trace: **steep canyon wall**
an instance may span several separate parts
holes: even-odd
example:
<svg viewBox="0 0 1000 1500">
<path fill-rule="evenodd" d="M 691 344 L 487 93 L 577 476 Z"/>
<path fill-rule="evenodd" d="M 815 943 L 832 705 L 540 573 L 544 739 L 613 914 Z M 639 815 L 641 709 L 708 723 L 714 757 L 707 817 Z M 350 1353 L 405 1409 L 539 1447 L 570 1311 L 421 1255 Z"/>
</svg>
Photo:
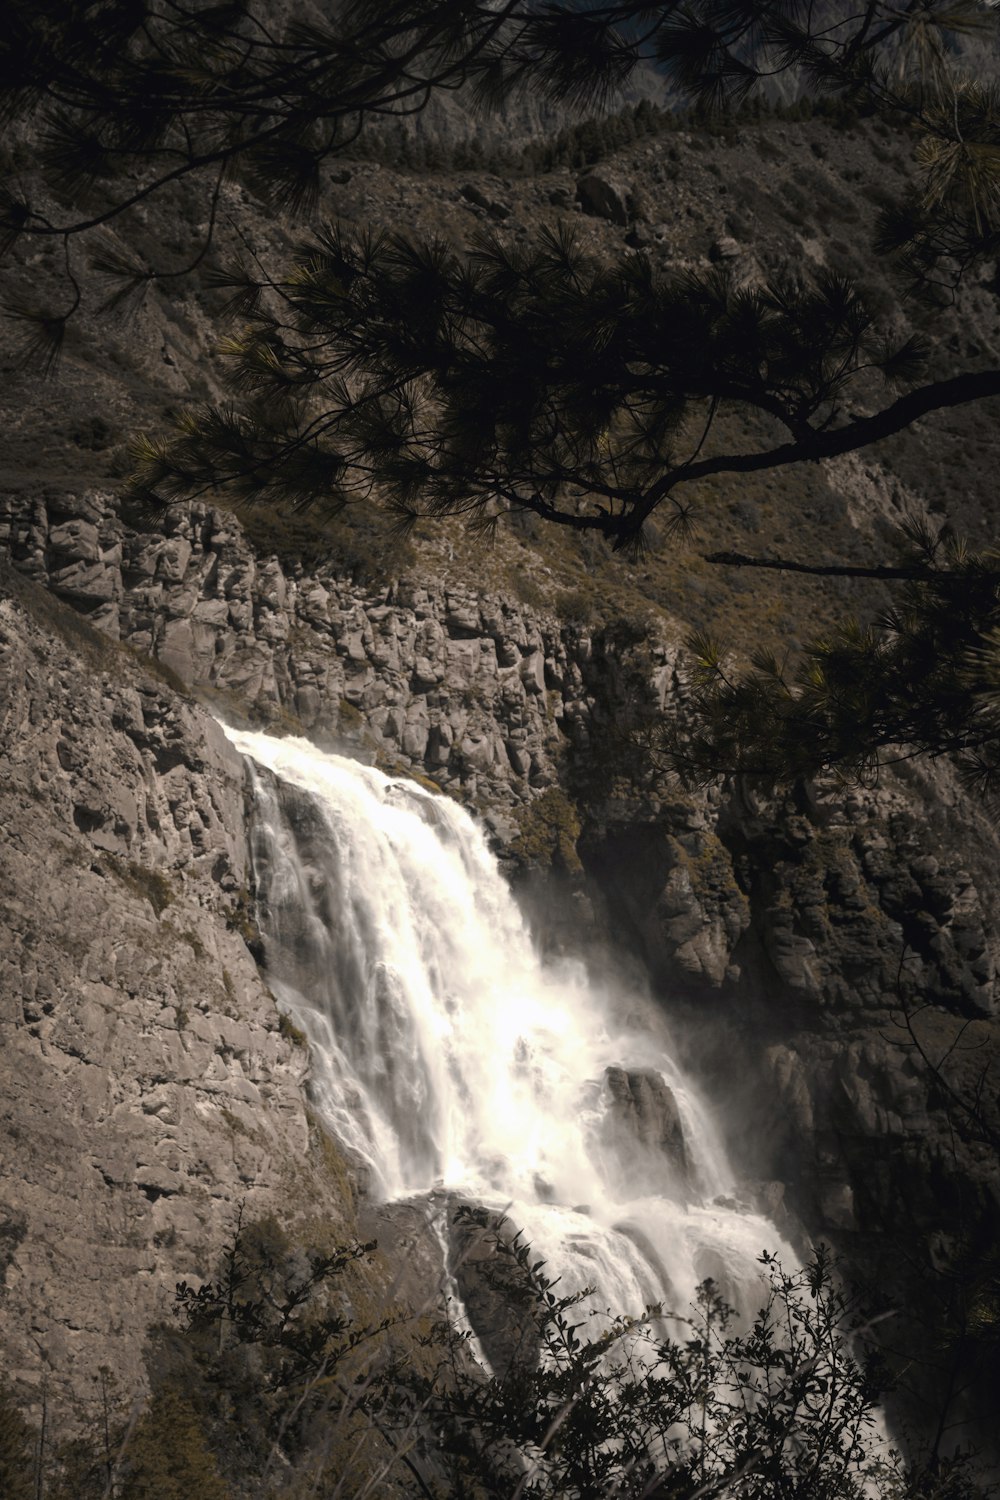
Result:
<svg viewBox="0 0 1000 1500">
<path fill-rule="evenodd" d="M 326 567 L 310 568 L 255 554 L 231 516 L 205 506 L 176 510 L 160 532 L 128 528 L 105 493 L 5 499 L 0 532 L 17 570 L 4 576 L 5 1057 L 13 1080 L 5 1093 L 4 1295 L 15 1373 L 31 1387 L 47 1367 L 81 1400 L 84 1368 L 110 1350 L 138 1378 L 142 1328 L 164 1308 L 177 1275 L 207 1275 L 239 1200 L 351 1226 L 353 1205 L 347 1170 L 332 1171 L 301 1090 L 308 1060 L 281 1023 L 256 966 L 241 766 L 191 692 L 227 715 L 299 731 L 438 784 L 484 816 L 516 879 L 560 886 L 558 942 L 614 946 L 645 966 L 726 1116 L 741 1167 L 770 1206 L 838 1245 L 852 1271 L 923 1311 L 901 1341 L 938 1338 L 950 1311 L 939 1275 L 996 1226 L 1000 1188 L 994 1152 L 961 1108 L 996 1049 L 997 924 L 996 835 L 985 814 L 940 767 L 887 776 L 877 789 L 801 788 L 786 800 L 763 802 L 740 788 L 690 795 L 638 768 L 612 730 L 626 713 L 683 702 L 678 648 L 660 634 L 599 632 L 449 574 L 445 560 L 367 589 Z M 945 1055 L 958 1109 L 919 1055 L 914 1037 L 933 1061 Z M 107 1304 L 108 1264 L 126 1292 Z"/>
</svg>

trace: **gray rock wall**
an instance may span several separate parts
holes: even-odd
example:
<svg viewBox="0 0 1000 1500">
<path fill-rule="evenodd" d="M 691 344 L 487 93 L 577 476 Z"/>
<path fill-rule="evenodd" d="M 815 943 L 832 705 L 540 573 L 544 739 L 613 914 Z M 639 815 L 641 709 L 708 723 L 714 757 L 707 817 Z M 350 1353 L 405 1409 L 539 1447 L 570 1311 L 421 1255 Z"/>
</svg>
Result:
<svg viewBox="0 0 1000 1500">
<path fill-rule="evenodd" d="M 474 576 L 464 586 L 403 578 L 376 590 L 359 589 L 328 566 L 309 572 L 254 555 L 232 515 L 207 506 L 180 507 L 165 519 L 163 535 L 125 528 L 109 495 L 91 491 L 83 496 L 50 493 L 40 498 L 0 497 L 0 539 L 20 569 L 81 611 L 104 633 L 163 663 L 187 684 L 216 692 L 221 710 L 300 727 L 323 739 L 337 738 L 428 776 L 473 801 L 510 809 L 557 780 L 564 748 L 587 743 L 595 703 L 591 681 L 602 674 L 589 633 L 482 589 Z M 660 695 L 674 655 L 663 645 L 652 646 Z"/>
<path fill-rule="evenodd" d="M 99 1364 L 110 1364 L 126 1394 L 142 1385 L 142 1341 L 149 1321 L 167 1316 L 176 1280 L 209 1276 L 238 1211 L 325 1218 L 348 1234 L 353 1211 L 346 1176 L 338 1181 L 308 1113 L 303 1087 L 309 1059 L 280 1029 L 280 1017 L 251 955 L 243 765 L 211 719 L 64 607 L 0 563 L 0 1053 L 0 1300 L 5 1372 L 29 1397 L 45 1384 L 55 1426 L 87 1416 Z"/>
</svg>

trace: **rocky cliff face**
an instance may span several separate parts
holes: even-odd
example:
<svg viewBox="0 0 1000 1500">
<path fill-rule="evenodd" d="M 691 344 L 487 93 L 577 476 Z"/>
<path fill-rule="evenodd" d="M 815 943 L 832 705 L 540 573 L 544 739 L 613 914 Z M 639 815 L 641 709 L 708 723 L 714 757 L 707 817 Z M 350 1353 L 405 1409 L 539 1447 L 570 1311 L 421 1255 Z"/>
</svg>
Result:
<svg viewBox="0 0 1000 1500">
<path fill-rule="evenodd" d="M 383 560 L 378 584 L 359 583 L 336 555 L 318 561 L 250 543 L 228 512 L 196 504 L 135 527 L 119 515 L 100 455 L 165 398 L 215 389 L 219 367 L 204 363 L 210 321 L 197 290 L 144 312 L 131 339 L 84 332 L 58 396 L 14 373 L 4 398 L 16 481 L 0 502 L 0 544 L 18 570 L 2 580 L 4 927 L 0 943 L 6 1174 L 0 1183 L 0 1251 L 9 1370 L 35 1391 L 45 1370 L 66 1401 L 82 1401 L 91 1369 L 104 1358 L 138 1379 L 142 1329 L 164 1310 L 176 1277 L 207 1275 L 238 1201 L 351 1226 L 351 1186 L 311 1124 L 302 1089 L 309 1061 L 281 1023 L 256 966 L 240 764 L 190 691 L 228 717 L 284 726 L 433 781 L 485 817 L 501 852 L 537 897 L 537 871 L 572 899 L 549 907 L 553 939 L 578 945 L 595 933 L 645 966 L 717 1099 L 727 1102 L 731 1143 L 774 1207 L 784 1198 L 812 1234 L 828 1237 L 905 1308 L 903 1346 L 934 1346 L 975 1281 L 962 1262 L 1000 1219 L 1000 1175 L 980 1121 L 962 1112 L 995 1052 L 1000 923 L 996 829 L 943 769 L 899 771 L 874 789 L 801 788 L 786 799 L 758 802 L 736 787 L 689 797 L 634 762 L 620 724 L 683 701 L 678 618 L 701 625 L 712 611 L 738 647 L 763 629 L 794 634 L 804 613 L 830 606 L 710 574 L 696 552 L 677 561 L 668 545 L 649 567 L 618 566 L 615 596 L 593 560 L 520 548 L 486 555 L 447 538 L 424 545 L 415 568 Z M 813 131 L 810 193 L 853 231 L 820 239 L 795 196 L 804 146 L 783 127 L 733 141 L 677 135 L 586 177 L 563 170 L 546 179 L 413 180 L 371 165 L 356 169 L 335 193 L 335 210 L 363 222 L 412 222 L 462 240 L 489 221 L 511 234 L 569 216 L 593 253 L 638 244 L 660 265 L 730 261 L 741 276 L 788 256 L 851 269 L 871 179 L 905 176 L 900 148 L 840 139 L 836 153 Z M 888 452 L 894 469 L 807 475 L 790 500 L 799 540 L 867 557 L 903 504 L 933 502 L 933 433 L 910 455 Z M 709 524 L 782 539 L 781 486 L 705 497 Z M 989 467 L 982 455 L 962 501 L 973 530 Z M 283 233 L 258 216 L 261 253 L 278 253 Z M 35 468 L 41 429 L 59 461 Z M 997 1066 L 976 1109 L 990 1107 Z"/>
<path fill-rule="evenodd" d="M 161 534 L 130 530 L 100 492 L 6 502 L 6 542 L 19 568 L 87 615 L 110 660 L 83 670 L 70 658 L 30 696 L 25 653 L 18 648 L 9 732 L 13 763 L 35 767 L 14 826 L 30 825 L 10 888 L 44 893 L 21 907 L 18 950 L 48 956 L 41 972 L 17 973 L 16 1037 L 48 1082 L 20 1072 L 38 1098 L 71 1099 L 83 1118 L 51 1128 L 56 1109 L 11 1105 L 11 1127 L 43 1133 L 27 1155 L 39 1177 L 68 1129 L 86 1144 L 68 1183 L 40 1188 L 6 1218 L 21 1295 L 50 1302 L 41 1342 L 62 1360 L 52 1288 L 69 1282 L 30 1235 L 31 1224 L 63 1225 L 84 1204 L 84 1246 L 57 1236 L 84 1272 L 72 1311 L 95 1352 L 109 1333 L 100 1293 L 110 1238 L 134 1293 L 120 1327 L 140 1324 L 180 1269 L 204 1272 L 232 1202 L 246 1194 L 271 1204 L 304 1179 L 309 1133 L 299 1088 L 306 1061 L 276 1031 L 277 1019 L 244 942 L 249 905 L 238 764 L 197 710 L 140 670 L 134 656 L 145 653 L 230 712 L 292 727 L 429 779 L 478 806 L 515 866 L 553 868 L 603 920 L 600 931 L 643 961 L 723 1101 L 745 1172 L 816 1234 L 835 1240 L 856 1272 L 907 1298 L 935 1280 L 942 1259 L 997 1224 L 999 1185 L 994 1158 L 943 1095 L 916 1043 L 964 1098 L 997 1046 L 996 834 L 943 769 L 886 778 L 879 789 L 804 793 L 766 805 L 737 790 L 689 798 L 606 760 L 608 729 L 637 698 L 660 708 L 684 690 L 675 648 L 662 639 L 606 639 L 549 611 L 449 580 L 444 565 L 364 590 L 336 574 L 255 555 L 232 517 L 205 507 L 175 512 Z M 107 942 L 82 936 L 114 925 L 124 936 L 111 973 Z M 945 1309 L 931 1308 L 917 1339 L 937 1337 Z M 899 1225 L 917 1262 L 900 1277 Z"/>
<path fill-rule="evenodd" d="M 159 663 L 233 715 L 287 726 L 421 774 L 503 821 L 509 838 L 517 832 L 517 810 L 559 781 L 568 746 L 586 752 L 627 670 L 627 651 L 612 653 L 584 627 L 561 623 L 553 613 L 497 594 L 439 563 L 373 588 L 358 587 L 329 564 L 309 569 L 255 553 L 232 516 L 211 507 L 178 508 L 158 532 L 137 532 L 124 525 L 109 494 L 93 491 L 0 499 L 0 538 L 19 568 L 85 615 L 100 631 Z M 655 640 L 636 642 L 651 667 L 647 691 L 661 702 L 678 653 Z"/>
<path fill-rule="evenodd" d="M 349 1235 L 353 1209 L 347 1179 L 335 1172 L 305 1103 L 308 1056 L 284 1030 L 253 958 L 242 762 L 208 716 L 49 596 L 2 564 L 0 611 L 3 935 L 0 944 L 0 1026 L 4 1082 L 0 1102 L 0 1285 L 6 1374 L 36 1396 L 44 1380 L 60 1422 L 85 1415 L 99 1364 L 111 1364 L 125 1392 L 141 1385 L 144 1330 L 167 1312 L 176 1280 L 209 1276 L 242 1202 L 248 1214 L 325 1218 Z"/>
</svg>

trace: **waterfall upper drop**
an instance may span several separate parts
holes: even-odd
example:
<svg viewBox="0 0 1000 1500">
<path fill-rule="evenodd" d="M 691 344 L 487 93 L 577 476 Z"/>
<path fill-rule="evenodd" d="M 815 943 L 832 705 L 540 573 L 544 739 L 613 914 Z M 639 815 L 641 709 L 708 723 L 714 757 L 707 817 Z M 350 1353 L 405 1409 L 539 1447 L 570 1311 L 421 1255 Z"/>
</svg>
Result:
<svg viewBox="0 0 1000 1500">
<path fill-rule="evenodd" d="M 596 1285 L 601 1304 L 629 1314 L 661 1301 L 683 1312 L 700 1280 L 714 1276 L 735 1301 L 757 1281 L 757 1259 L 764 1248 L 795 1259 L 772 1222 L 734 1206 L 732 1176 L 710 1115 L 673 1060 L 663 1020 L 640 997 L 601 992 L 579 962 L 544 963 L 477 824 L 455 802 L 303 742 L 226 729 L 237 748 L 274 776 L 256 776 L 253 848 L 270 985 L 312 1046 L 314 1095 L 333 1132 L 368 1165 L 378 1191 L 390 1200 L 445 1189 L 509 1214 L 568 1288 Z"/>
</svg>

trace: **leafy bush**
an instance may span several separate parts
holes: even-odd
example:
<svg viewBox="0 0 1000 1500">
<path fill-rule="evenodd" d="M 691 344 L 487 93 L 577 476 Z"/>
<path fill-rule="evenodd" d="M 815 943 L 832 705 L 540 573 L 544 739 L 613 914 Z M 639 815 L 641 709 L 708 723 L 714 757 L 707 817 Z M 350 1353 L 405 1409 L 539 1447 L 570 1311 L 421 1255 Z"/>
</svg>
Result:
<svg viewBox="0 0 1000 1500">
<path fill-rule="evenodd" d="M 909 1470 L 881 1435 L 878 1406 L 883 1370 L 856 1352 L 859 1326 L 823 1252 L 794 1274 L 763 1254 L 762 1306 L 743 1331 L 714 1282 L 704 1281 L 686 1318 L 648 1307 L 637 1317 L 592 1311 L 589 1290 L 564 1294 L 520 1234 L 483 1208 L 463 1207 L 456 1213 L 457 1242 L 477 1243 L 476 1272 L 507 1305 L 523 1336 L 491 1374 L 472 1357 L 471 1336 L 448 1323 L 391 1315 L 363 1324 L 354 1315 L 346 1272 L 376 1247 L 354 1244 L 323 1253 L 296 1246 L 273 1218 L 237 1228 L 214 1282 L 176 1288 L 181 1328 L 151 1330 L 151 1397 L 141 1415 L 74 1445 L 75 1500 L 299 1500 L 307 1495 L 380 1500 L 796 1500 L 985 1500 L 965 1456 Z M 0 1475 L 12 1500 L 35 1495 L 29 1427 L 0 1392 Z M 60 1500 L 68 1496 L 65 1472 L 48 1490 Z"/>
<path fill-rule="evenodd" d="M 703 1282 L 689 1317 L 667 1321 L 656 1308 L 638 1318 L 588 1315 L 583 1306 L 587 1293 L 562 1295 L 521 1237 L 506 1238 L 502 1222 L 493 1225 L 498 1258 L 515 1261 L 534 1312 L 542 1358 L 531 1369 L 519 1362 L 489 1378 L 458 1358 L 417 1392 L 422 1410 L 431 1415 L 450 1468 L 450 1495 L 498 1500 L 513 1493 L 527 1500 L 592 1500 L 721 1495 L 756 1500 L 858 1500 L 873 1493 L 896 1493 L 899 1463 L 880 1438 L 874 1370 L 859 1364 L 848 1345 L 848 1309 L 822 1253 L 803 1271 L 789 1275 L 768 1255 L 761 1258 L 767 1278 L 763 1305 L 746 1333 L 736 1332 L 733 1313 L 712 1281 Z M 480 1210 L 463 1211 L 487 1227 L 489 1218 Z M 441 1329 L 443 1343 L 460 1337 Z"/>
</svg>

